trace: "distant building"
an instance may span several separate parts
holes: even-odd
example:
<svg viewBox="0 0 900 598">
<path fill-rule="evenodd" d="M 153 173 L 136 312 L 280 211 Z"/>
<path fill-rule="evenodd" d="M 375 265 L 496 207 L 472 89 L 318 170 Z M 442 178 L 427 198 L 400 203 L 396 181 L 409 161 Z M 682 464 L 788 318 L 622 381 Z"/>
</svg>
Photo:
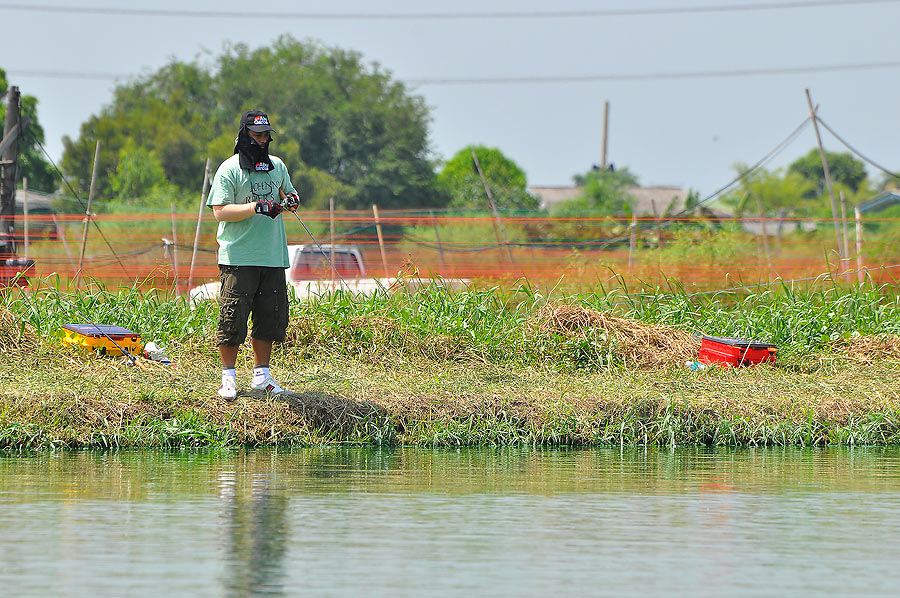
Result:
<svg viewBox="0 0 900 598">
<path fill-rule="evenodd" d="M 883 192 L 873 199 L 863 203 L 858 206 L 859 210 L 861 213 L 882 211 L 882 210 L 893 205 L 900 203 L 900 189 L 891 189 Z"/>
<path fill-rule="evenodd" d="M 561 202 L 577 198 L 582 188 L 575 186 L 528 186 L 527 191 L 539 199 L 539 209 L 547 209 Z"/>
<path fill-rule="evenodd" d="M 672 214 L 677 213 L 684 209 L 687 193 L 679 187 L 665 186 L 653 186 L 649 187 L 626 187 L 625 191 L 633 198 L 632 209 L 637 216 L 658 216 L 665 213 Z M 526 189 L 540 200 L 539 208 L 548 209 L 561 202 L 574 199 L 580 194 L 581 188 L 577 186 L 530 186 Z"/>
</svg>

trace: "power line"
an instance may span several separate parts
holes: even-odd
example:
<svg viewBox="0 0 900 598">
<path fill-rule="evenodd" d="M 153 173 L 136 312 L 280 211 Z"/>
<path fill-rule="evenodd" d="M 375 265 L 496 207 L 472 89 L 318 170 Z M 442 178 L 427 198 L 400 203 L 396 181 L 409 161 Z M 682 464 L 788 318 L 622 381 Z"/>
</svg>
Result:
<svg viewBox="0 0 900 598">
<path fill-rule="evenodd" d="M 738 77 L 814 73 L 887 69 L 900 68 L 900 60 L 887 62 L 853 63 L 788 67 L 671 72 L 580 75 L 504 77 L 437 78 L 409 78 L 400 80 L 411 85 L 488 85 L 574 83 L 659 80 Z M 28 70 L 8 69 L 7 74 L 19 77 L 84 79 L 105 80 L 127 79 L 130 75 L 96 72 L 48 70 Z"/>
<path fill-rule="evenodd" d="M 660 223 L 669 224 L 683 215 L 694 210 L 698 207 L 711 201 L 769 162 L 794 141 L 811 121 L 811 117 L 806 117 L 785 139 L 780 142 L 765 155 L 755 163 L 726 184 L 704 198 L 700 199 L 694 206 L 686 207 L 679 212 L 664 219 Z M 623 241 L 629 237 L 625 235 L 605 240 L 600 249 Z"/>
<path fill-rule="evenodd" d="M 136 8 L 122 8 L 21 4 L 0 4 L 0 10 L 11 10 L 32 12 L 133 17 L 164 17 L 256 20 L 295 19 L 318 20 L 453 20 L 500 19 L 565 19 L 582 18 L 648 16 L 759 11 L 869 5 L 895 3 L 899 0 L 811 0 L 799 1 L 696 6 L 675 6 L 647 8 L 600 9 L 563 11 L 514 11 L 458 12 L 360 13 L 333 13 L 277 12 L 266 10 L 229 11 L 213 10 L 209 11 Z"/>
<path fill-rule="evenodd" d="M 830 127 L 829 127 L 827 123 L 819 117 L 817 120 L 839 141 L 853 153 L 866 162 L 882 171 L 884 173 L 896 179 L 900 179 L 900 175 L 887 169 L 861 153 L 861 152 L 852 146 Z"/>
<path fill-rule="evenodd" d="M 900 67 L 900 61 L 886 62 L 846 64 L 748 69 L 709 70 L 703 71 L 607 74 L 575 76 L 545 76 L 466 78 L 435 78 L 403 79 L 407 83 L 417 85 L 509 84 L 524 83 L 570 83 L 612 81 L 627 81 L 734 77 L 810 73 L 896 68 Z"/>
</svg>

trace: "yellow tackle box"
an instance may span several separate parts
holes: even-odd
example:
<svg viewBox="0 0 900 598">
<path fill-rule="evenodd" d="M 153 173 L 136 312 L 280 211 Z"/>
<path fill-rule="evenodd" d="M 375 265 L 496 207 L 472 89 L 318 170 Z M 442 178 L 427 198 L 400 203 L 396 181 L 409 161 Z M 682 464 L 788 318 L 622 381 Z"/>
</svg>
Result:
<svg viewBox="0 0 900 598">
<path fill-rule="evenodd" d="M 110 325 L 80 324 L 63 324 L 64 335 L 61 342 L 68 346 L 74 346 L 112 356 L 119 356 L 124 354 L 116 345 L 133 355 L 139 355 L 143 347 L 140 335 L 120 326 Z"/>
</svg>

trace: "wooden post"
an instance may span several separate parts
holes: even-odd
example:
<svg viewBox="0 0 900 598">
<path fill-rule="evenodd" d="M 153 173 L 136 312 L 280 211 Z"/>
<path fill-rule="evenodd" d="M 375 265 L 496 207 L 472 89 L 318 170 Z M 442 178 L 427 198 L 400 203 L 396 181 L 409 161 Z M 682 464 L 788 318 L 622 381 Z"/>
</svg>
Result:
<svg viewBox="0 0 900 598">
<path fill-rule="evenodd" d="M 602 171 L 607 169 L 607 158 L 608 136 L 609 112 L 609 101 L 605 101 L 604 104 L 603 123 L 602 140 L 601 167 Z"/>
<path fill-rule="evenodd" d="M 430 214 L 434 230 L 438 249 L 442 266 L 446 266 L 445 256 L 442 247 L 441 240 L 438 227 L 434 213 L 433 209 Z"/>
<path fill-rule="evenodd" d="M 171 254 L 174 279 L 174 289 L 175 295 L 179 295 L 179 279 L 177 261 L 177 249 L 176 216 L 175 206 L 174 202 L 171 202 L 171 215 L 172 237 Z"/>
<path fill-rule="evenodd" d="M 496 223 L 495 235 L 499 227 L 499 233 L 502 238 L 502 242 L 506 249 L 508 260 L 513 265 L 514 260 L 509 246 L 507 240 L 504 228 L 494 201 L 491 191 L 477 157 L 476 153 L 473 149 L 471 153 L 474 163 L 479 174 L 488 197 L 490 206 Z M 501 241 L 499 235 L 498 237 L 498 245 Z"/>
<path fill-rule="evenodd" d="M 335 279 L 335 272 L 336 266 L 334 260 L 335 251 L 334 250 L 335 238 L 334 199 L 332 196 L 329 201 L 330 229 L 330 262 L 332 266 L 329 270 L 331 271 L 330 278 L 332 285 Z"/>
<path fill-rule="evenodd" d="M 210 170 L 210 158 L 208 157 L 205 165 L 200 204 L 198 214 L 191 260 L 187 283 L 188 291 L 192 286 L 195 265 L 198 249 L 202 218 L 206 204 Z"/>
<path fill-rule="evenodd" d="M 827 188 L 829 193 L 833 217 L 833 222 L 839 249 L 839 253 L 843 258 L 845 251 L 838 219 L 837 206 L 827 158 L 823 147 L 819 130 L 817 116 L 813 106 L 810 94 L 807 88 L 806 93 L 807 98 L 821 160 L 823 164 L 823 170 Z"/>
<path fill-rule="evenodd" d="M 23 177 L 23 226 L 24 248 L 24 256 L 27 260 L 29 256 L 29 246 L 30 242 L 29 235 L 29 209 L 28 186 L 28 181 L 27 177 Z"/>
<path fill-rule="evenodd" d="M 865 280 L 866 272 L 865 273 L 863 254 L 863 230 L 862 226 L 861 213 L 858 207 L 855 207 L 856 241 L 857 267 L 858 281 L 861 285 Z"/>
<path fill-rule="evenodd" d="M 83 264 L 85 252 L 88 229 L 92 215 L 91 210 L 96 188 L 96 179 L 99 160 L 100 140 L 96 141 L 95 151 L 88 202 L 85 215 L 81 249 L 75 281 L 77 288 L 82 277 Z"/>
<path fill-rule="evenodd" d="M 385 277 L 389 277 L 390 275 L 388 269 L 384 244 L 381 225 L 380 223 L 377 205 L 373 203 L 372 207 L 375 221 L 381 256 Z"/>
<path fill-rule="evenodd" d="M 766 260 L 768 272 L 768 278 L 771 278 L 773 271 L 771 257 L 769 249 L 767 231 L 764 211 L 760 197 L 757 194 L 756 198 L 760 221 L 764 253 Z"/>
<path fill-rule="evenodd" d="M 636 247 L 637 225 L 637 215 L 633 211 L 630 229 L 629 251 L 628 262 L 628 271 L 630 275 L 633 270 L 633 260 Z"/>
</svg>

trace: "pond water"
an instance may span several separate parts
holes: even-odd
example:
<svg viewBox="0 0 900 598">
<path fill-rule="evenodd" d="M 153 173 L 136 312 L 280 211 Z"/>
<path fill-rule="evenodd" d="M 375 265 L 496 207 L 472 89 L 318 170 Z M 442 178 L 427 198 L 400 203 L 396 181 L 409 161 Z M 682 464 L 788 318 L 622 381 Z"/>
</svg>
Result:
<svg viewBox="0 0 900 598">
<path fill-rule="evenodd" d="M 830 450 L 676 450 L 402 449 L 315 448 L 307 449 L 195 452 L 159 451 L 0 453 L 0 596 L 494 596 L 603 595 L 616 596 L 813 596 L 894 595 L 900 582 L 900 450 L 873 448 Z"/>
</svg>

